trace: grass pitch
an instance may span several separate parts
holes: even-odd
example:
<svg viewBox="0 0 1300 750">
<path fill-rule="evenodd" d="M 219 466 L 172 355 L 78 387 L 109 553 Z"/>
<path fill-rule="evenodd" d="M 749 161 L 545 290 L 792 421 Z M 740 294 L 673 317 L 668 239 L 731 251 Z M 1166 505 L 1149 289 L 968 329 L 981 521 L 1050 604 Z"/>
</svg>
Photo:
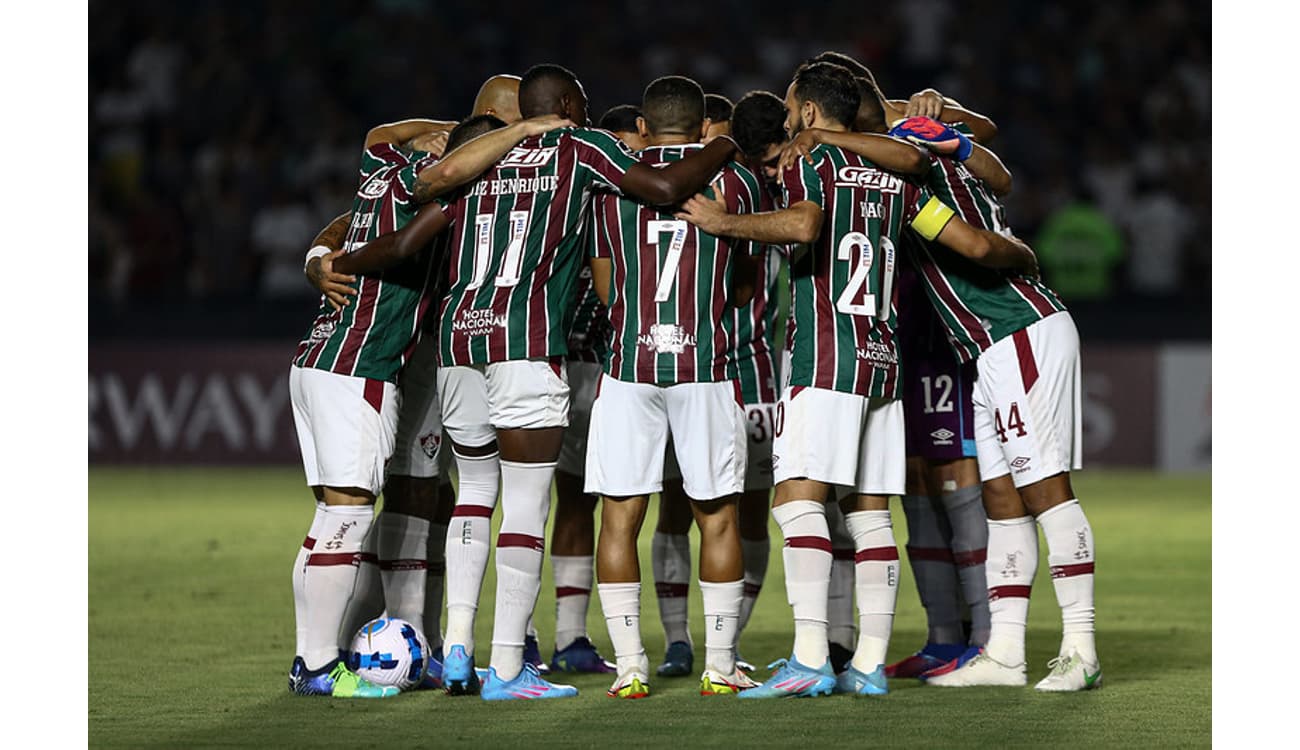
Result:
<svg viewBox="0 0 1300 750">
<path fill-rule="evenodd" d="M 1208 475 L 1170 477 L 1137 472 L 1083 471 L 1073 481 L 1094 529 L 1097 547 L 1097 630 L 1105 687 L 1084 694 L 1038 695 L 1031 687 L 946 690 L 895 679 L 887 697 L 743 702 L 698 696 L 698 677 L 653 680 L 650 699 L 620 702 L 605 697 L 606 675 L 565 675 L 582 693 L 576 699 L 488 704 L 476 698 L 417 692 L 378 702 L 294 697 L 285 688 L 294 642 L 290 568 L 311 516 L 312 502 L 298 469 L 153 470 L 92 468 L 89 474 L 89 745 L 96 746 L 416 747 L 471 743 L 477 748 L 514 747 L 754 746 L 793 745 L 832 747 L 1209 746 L 1211 742 L 1211 487 Z M 756 663 L 787 656 L 793 639 L 779 549 L 774 549 L 766 583 L 741 644 L 742 654 Z M 1030 686 L 1043 676 L 1059 640 L 1059 612 L 1047 571 L 1045 544 L 1040 546 L 1039 574 L 1034 586 L 1027 640 Z M 906 564 L 889 658 L 900 659 L 923 644 L 926 624 Z M 643 630 L 653 666 L 664 651 L 649 567 L 650 529 L 642 536 Z M 535 619 L 548 660 L 555 616 L 549 560 Z M 490 564 L 476 635 L 480 644 L 490 644 L 494 582 Z M 602 654 L 612 652 L 594 595 L 587 626 Z M 702 653 L 701 603 L 694 586 L 690 603 L 694 638 Z M 907 539 L 900 508 L 894 514 L 900 548 Z M 774 547 L 781 536 L 772 524 Z"/>
</svg>

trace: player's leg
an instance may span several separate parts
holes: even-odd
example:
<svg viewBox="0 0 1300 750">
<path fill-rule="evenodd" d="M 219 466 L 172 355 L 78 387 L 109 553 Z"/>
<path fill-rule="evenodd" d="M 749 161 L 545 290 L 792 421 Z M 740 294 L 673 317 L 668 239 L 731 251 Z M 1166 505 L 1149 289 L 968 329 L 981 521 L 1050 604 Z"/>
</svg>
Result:
<svg viewBox="0 0 1300 750">
<path fill-rule="evenodd" d="M 432 670 L 436 662 L 437 680 L 441 684 L 441 657 L 443 640 L 442 621 L 446 575 L 446 543 L 448 527 L 456 504 L 456 493 L 451 481 L 451 475 L 454 469 L 453 451 L 444 431 L 438 452 L 438 475 L 439 483 L 434 513 L 431 521 L 427 546 L 427 571 L 424 612 L 425 634 L 431 647 L 432 655 L 430 665 Z"/>
<path fill-rule="evenodd" d="M 972 457 L 943 462 L 933 462 L 929 468 L 931 486 L 940 488 L 938 495 L 952 531 L 951 547 L 964 601 L 970 618 L 966 655 L 970 656 L 987 642 L 990 631 L 987 578 L 985 568 L 987 558 L 988 528 L 987 516 L 984 506 L 977 460 Z"/>
<path fill-rule="evenodd" d="M 854 609 L 855 569 L 855 545 L 838 502 L 839 488 L 833 487 L 828 490 L 825 509 L 832 550 L 832 562 L 828 590 L 828 651 L 833 670 L 838 674 L 846 669 L 856 647 L 858 630 Z"/>
<path fill-rule="evenodd" d="M 591 408 L 601 371 L 600 364 L 572 361 L 567 364 L 571 396 L 569 425 L 565 432 L 555 476 L 556 494 L 556 510 L 550 548 L 555 581 L 556 619 L 555 645 L 550 668 L 557 671 L 607 673 L 615 670 L 600 656 L 588 636 L 586 622 L 594 580 L 595 514 L 598 496 L 584 492 L 583 483 Z"/>
<path fill-rule="evenodd" d="M 701 694 L 725 696 L 756 685 L 736 668 L 735 653 L 744 583 L 744 569 L 736 497 L 743 488 L 747 465 L 748 441 L 745 414 L 736 385 L 730 381 L 676 384 L 665 389 L 674 453 L 681 471 L 684 492 L 691 498 L 691 511 L 700 530 L 699 585 L 701 589 L 705 630 L 705 660 L 701 683 Z"/>
<path fill-rule="evenodd" d="M 746 414 L 749 438 L 744 492 L 738 497 L 738 512 L 744 568 L 744 589 L 740 614 L 739 631 L 742 635 L 751 616 L 766 575 L 770 557 L 769 523 L 772 488 L 771 442 L 776 403 L 746 404 Z M 738 664 L 742 670 L 751 671 L 755 667 L 741 659 L 737 648 Z"/>
<path fill-rule="evenodd" d="M 693 518 L 681 475 L 670 441 L 670 447 L 665 458 L 663 488 L 660 493 L 659 514 L 651 544 L 652 570 L 660 619 L 665 635 L 666 653 L 663 661 L 656 669 L 657 676 L 685 676 L 693 673 L 693 643 L 689 628 L 688 599 L 692 569 L 689 533 Z"/>
<path fill-rule="evenodd" d="M 438 386 L 444 428 L 457 467 L 458 491 L 445 538 L 447 621 L 443 645 L 443 686 L 453 695 L 478 693 L 479 682 L 474 670 L 474 623 L 491 546 L 490 536 L 491 516 L 496 506 L 500 477 L 500 464 L 496 434 L 489 422 L 486 381 L 481 367 L 453 366 L 438 369 Z"/>
<path fill-rule="evenodd" d="M 542 679 L 534 666 L 525 670 L 524 653 L 528 625 L 539 593 L 545 545 L 544 537 L 550 506 L 551 486 L 569 412 L 569 392 L 562 361 L 539 359 L 491 363 L 485 367 L 491 422 L 496 429 L 501 452 L 502 521 L 496 548 L 496 594 L 490 674 L 482 695 L 487 700 L 570 697 L 578 694 L 575 687 L 552 684 Z"/>
<path fill-rule="evenodd" d="M 313 526 L 317 540 L 306 560 L 302 583 L 302 596 L 305 607 L 302 667 L 293 686 L 296 694 L 344 697 L 387 697 L 398 690 L 374 685 L 350 671 L 340 657 L 341 627 L 356 581 L 357 568 L 354 563 L 372 523 L 375 497 L 383 486 L 383 466 L 391 453 L 400 398 L 394 384 L 293 366 L 290 376 L 290 395 L 309 485 L 323 505 Z"/>
<path fill-rule="evenodd" d="M 899 557 L 889 510 L 889 498 L 904 492 L 906 460 L 902 401 L 870 398 L 862 433 L 862 445 L 854 494 L 841 501 L 847 527 L 854 540 L 855 591 L 859 617 L 858 640 L 849 669 L 839 675 L 837 687 L 841 692 L 880 696 L 888 692 L 884 666 L 896 608 L 899 574 Z"/>
<path fill-rule="evenodd" d="M 322 498 L 323 490 L 319 487 L 311 487 L 316 500 L 313 518 L 293 565 L 291 581 L 294 598 L 295 632 L 295 656 L 289 675 L 289 691 L 293 691 L 298 677 L 304 668 L 302 657 L 305 647 L 307 620 L 307 607 L 304 586 L 306 563 L 315 544 L 324 515 L 325 506 Z"/>
<path fill-rule="evenodd" d="M 640 626 L 640 571 L 637 541 L 651 492 L 662 491 L 663 460 L 668 431 L 662 389 L 651 384 L 627 383 L 603 374 L 591 414 L 584 490 L 602 495 L 601 526 L 597 543 L 597 576 L 602 609 L 614 650 L 618 674 L 607 694 L 619 698 L 639 698 L 649 694 L 649 663 L 642 640 Z"/>
</svg>

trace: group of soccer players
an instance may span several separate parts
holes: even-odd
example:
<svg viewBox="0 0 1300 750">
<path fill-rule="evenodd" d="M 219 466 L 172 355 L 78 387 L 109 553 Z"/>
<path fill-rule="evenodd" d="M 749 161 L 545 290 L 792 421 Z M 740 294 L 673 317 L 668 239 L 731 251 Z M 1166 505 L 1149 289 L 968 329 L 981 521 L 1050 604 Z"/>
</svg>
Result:
<svg viewBox="0 0 1300 750">
<path fill-rule="evenodd" d="M 397 691 L 360 678 L 344 653 L 358 625 L 381 611 L 416 624 L 434 649 L 425 686 L 496 700 L 568 697 L 578 690 L 546 679 L 555 672 L 610 672 L 612 698 L 649 696 L 652 670 L 641 638 L 639 538 L 651 493 L 662 496 L 651 557 L 668 648 L 656 676 L 692 674 L 695 655 L 687 624 L 691 522 L 700 530 L 698 576 L 706 628 L 700 693 L 745 698 L 888 693 L 887 677 L 918 677 L 935 686 L 1026 685 L 1025 624 L 1038 557 L 1036 524 L 1044 529 L 1065 635 L 1039 691 L 1078 691 L 1101 684 L 1094 638 L 1092 532 L 1068 481 L 1080 458 L 1079 341 L 1069 314 L 1039 278 L 1034 254 L 1007 228 L 998 197 L 1011 189 L 1010 174 L 985 144 L 997 131 L 989 120 L 928 89 L 905 101 L 886 98 L 865 66 L 831 51 L 800 65 L 783 96 L 752 91 L 734 105 L 681 75 L 651 81 L 639 106 L 616 107 L 589 129 L 586 94 L 574 74 L 554 64 L 488 80 L 465 121 L 409 120 L 377 127 L 367 135 L 354 204 L 315 239 L 305 267 L 323 302 L 292 363 L 289 390 L 307 478 L 317 510 L 293 568 L 298 645 L 288 684 L 296 694 L 381 698 Z M 760 684 L 736 648 L 767 570 L 769 510 L 782 532 L 786 593 L 794 615 L 793 654 Z M 900 568 L 888 502 L 900 494 L 908 524 L 908 555 L 930 626 L 926 646 L 898 664 L 885 665 Z M 554 659 L 542 661 L 531 619 L 539 591 L 553 481 L 557 508 L 551 544 L 557 609 Z M 487 669 L 475 669 L 474 627 L 500 497 L 492 644 Z M 584 627 L 594 578 L 614 651 L 612 664 L 598 655 Z M 778 300 L 789 292 L 785 342 L 775 342 Z"/>
</svg>

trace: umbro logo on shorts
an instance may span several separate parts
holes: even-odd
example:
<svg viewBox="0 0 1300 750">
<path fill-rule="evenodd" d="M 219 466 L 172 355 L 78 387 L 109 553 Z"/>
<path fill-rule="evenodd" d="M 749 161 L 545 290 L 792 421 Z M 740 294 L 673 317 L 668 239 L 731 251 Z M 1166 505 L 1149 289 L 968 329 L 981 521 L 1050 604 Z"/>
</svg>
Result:
<svg viewBox="0 0 1300 750">
<path fill-rule="evenodd" d="M 1028 470 L 1031 458 L 1021 456 L 1014 459 L 1010 462 L 1010 466 L 1016 470 L 1016 473 L 1021 473 L 1024 471 Z"/>
</svg>

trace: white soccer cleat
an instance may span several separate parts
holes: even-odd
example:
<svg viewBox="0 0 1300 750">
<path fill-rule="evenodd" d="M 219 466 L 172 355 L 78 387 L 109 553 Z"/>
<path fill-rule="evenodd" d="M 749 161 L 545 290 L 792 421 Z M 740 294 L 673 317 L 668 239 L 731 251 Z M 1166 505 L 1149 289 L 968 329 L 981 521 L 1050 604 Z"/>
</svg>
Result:
<svg viewBox="0 0 1300 750">
<path fill-rule="evenodd" d="M 760 684 L 752 679 L 742 670 L 737 667 L 731 675 L 710 669 L 705 669 L 701 677 L 700 694 L 705 696 L 716 695 L 733 695 L 750 688 L 756 687 Z"/>
<path fill-rule="evenodd" d="M 1035 690 L 1045 692 L 1073 692 L 1099 688 L 1102 683 L 1102 673 L 1098 663 L 1089 664 L 1084 661 L 1077 651 L 1072 650 L 1069 654 L 1060 656 L 1048 662 L 1049 674 L 1035 685 Z"/>
<path fill-rule="evenodd" d="M 646 697 L 650 694 L 648 677 L 645 671 L 633 669 L 622 673 L 618 676 L 607 692 L 607 696 L 622 699 L 637 699 Z"/>
<path fill-rule="evenodd" d="M 996 661 L 985 652 L 980 653 L 962 666 L 950 672 L 943 674 L 927 677 L 925 681 L 927 685 L 934 685 L 942 687 L 1007 686 L 1023 687 L 1027 684 L 1025 665 L 1009 666 Z"/>
</svg>

